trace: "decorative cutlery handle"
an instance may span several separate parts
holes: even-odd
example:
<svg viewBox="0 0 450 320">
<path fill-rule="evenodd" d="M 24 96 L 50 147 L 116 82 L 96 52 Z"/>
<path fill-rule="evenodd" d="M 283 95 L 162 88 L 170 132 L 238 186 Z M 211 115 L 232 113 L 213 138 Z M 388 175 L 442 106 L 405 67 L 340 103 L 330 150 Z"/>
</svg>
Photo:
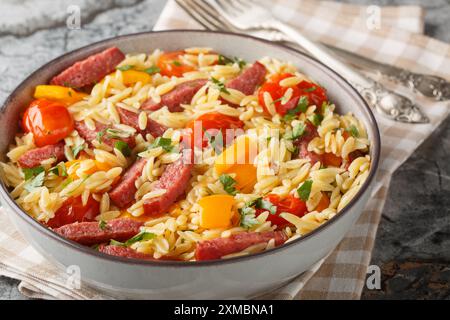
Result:
<svg viewBox="0 0 450 320">
<path fill-rule="evenodd" d="M 294 29 L 278 20 L 267 21 L 268 26 L 279 30 L 284 33 L 322 62 L 339 73 L 351 83 L 361 94 L 374 109 L 382 115 L 391 119 L 398 121 L 410 123 L 425 123 L 430 121 L 426 115 L 408 98 L 398 94 L 385 88 L 380 84 L 364 76 L 331 54 L 325 47 L 310 40 Z"/>
<path fill-rule="evenodd" d="M 450 83 L 444 79 L 436 76 L 413 73 L 406 70 L 402 70 L 396 74 L 390 74 L 388 77 L 393 80 L 414 90 L 422 94 L 427 97 L 433 97 L 436 101 L 450 100 Z"/>
<path fill-rule="evenodd" d="M 370 86 L 362 86 L 357 83 L 351 83 L 365 99 L 370 106 L 375 109 L 381 114 L 393 120 L 408 123 L 427 123 L 430 121 L 411 100 L 404 96 L 395 93 L 387 89 L 375 81 L 374 80 Z"/>
</svg>

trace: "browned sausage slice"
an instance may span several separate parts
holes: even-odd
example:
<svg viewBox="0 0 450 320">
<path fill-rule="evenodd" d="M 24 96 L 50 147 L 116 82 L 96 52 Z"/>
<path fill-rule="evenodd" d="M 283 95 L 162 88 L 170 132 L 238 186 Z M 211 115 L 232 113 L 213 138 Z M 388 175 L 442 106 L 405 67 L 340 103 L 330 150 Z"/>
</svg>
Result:
<svg viewBox="0 0 450 320">
<path fill-rule="evenodd" d="M 120 246 L 112 245 L 101 245 L 98 247 L 98 251 L 109 255 L 121 257 L 138 259 L 147 260 L 156 260 L 150 255 L 138 252 L 132 248 Z"/>
<path fill-rule="evenodd" d="M 208 260 L 219 259 L 226 255 L 239 252 L 253 245 L 270 241 L 271 239 L 275 239 L 275 245 L 278 246 L 284 243 L 287 239 L 287 237 L 283 231 L 270 231 L 261 233 L 253 232 L 246 232 L 235 234 L 227 238 L 219 238 L 203 241 L 198 243 L 195 253 L 196 260 Z"/>
<path fill-rule="evenodd" d="M 142 104 L 141 108 L 144 110 L 149 110 L 154 111 L 166 106 L 170 112 L 177 112 L 184 111 L 180 104 L 189 104 L 194 96 L 200 88 L 206 84 L 207 80 L 205 79 L 198 79 L 185 82 L 178 85 L 171 91 L 161 96 L 161 101 L 157 103 L 151 99 L 149 99 Z"/>
<path fill-rule="evenodd" d="M 116 219 L 109 221 L 102 229 L 98 222 L 85 222 L 68 224 L 54 230 L 55 232 L 68 239 L 84 245 L 92 245 L 107 242 L 111 240 L 121 241 L 125 241 L 129 239 L 140 232 L 140 227 L 144 224 L 142 222 L 131 219 Z"/>
<path fill-rule="evenodd" d="M 250 95 L 254 93 L 257 87 L 263 83 L 265 78 L 266 70 L 265 66 L 259 62 L 257 60 L 252 66 L 243 71 L 240 75 L 226 83 L 226 87 L 240 91 L 246 95 Z"/>
<path fill-rule="evenodd" d="M 116 66 L 126 57 L 117 47 L 112 47 L 91 56 L 81 61 L 77 62 L 53 78 L 50 82 L 52 85 L 56 85 L 79 88 L 94 84 L 102 80 L 105 76 L 114 71 Z"/>
<path fill-rule="evenodd" d="M 155 185 L 154 189 L 164 189 L 167 191 L 161 196 L 149 199 L 144 202 L 144 210 L 146 215 L 151 216 L 157 216 L 165 212 L 176 200 L 180 196 L 184 193 L 188 185 L 193 165 L 192 163 L 186 163 L 185 159 L 181 158 L 178 160 L 168 165 L 159 180 Z"/>
<path fill-rule="evenodd" d="M 126 172 L 117 186 L 113 190 L 109 192 L 109 196 L 112 202 L 118 207 L 122 209 L 128 206 L 135 198 L 135 194 L 137 190 L 135 186 L 135 182 L 141 175 L 146 163 L 146 159 L 140 157 Z"/>
<path fill-rule="evenodd" d="M 139 116 L 137 113 L 118 107 L 117 109 L 120 117 L 121 123 L 129 126 L 135 129 L 145 137 L 146 134 L 149 133 L 154 137 L 158 137 L 163 135 L 163 134 L 168 128 L 164 126 L 155 121 L 149 118 L 147 120 L 147 126 L 143 131 L 139 127 Z"/>
<path fill-rule="evenodd" d="M 52 157 L 56 158 L 56 163 L 65 159 L 64 148 L 64 142 L 59 142 L 59 143 L 38 148 L 30 150 L 25 153 L 19 157 L 18 161 L 20 166 L 24 168 L 30 168 L 35 167 L 40 165 L 42 161 L 46 160 Z"/>
<path fill-rule="evenodd" d="M 132 136 L 124 138 L 114 138 L 108 134 L 108 129 L 112 129 L 111 128 L 101 123 L 97 122 L 95 124 L 97 129 L 93 130 L 89 129 L 85 124 L 84 121 L 75 121 L 75 128 L 80 136 L 85 140 L 91 145 L 93 140 L 101 140 L 101 142 L 113 148 L 115 144 L 119 140 L 127 143 L 130 148 L 134 148 L 135 144 L 135 138 Z M 103 132 L 101 138 L 99 138 L 98 133 Z"/>
</svg>

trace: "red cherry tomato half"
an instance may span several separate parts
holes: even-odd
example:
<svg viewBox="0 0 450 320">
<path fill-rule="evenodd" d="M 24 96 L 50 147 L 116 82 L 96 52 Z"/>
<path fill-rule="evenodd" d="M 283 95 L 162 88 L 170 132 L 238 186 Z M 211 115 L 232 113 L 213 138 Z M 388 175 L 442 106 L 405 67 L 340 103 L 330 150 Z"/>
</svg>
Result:
<svg viewBox="0 0 450 320">
<path fill-rule="evenodd" d="M 187 128 L 191 129 L 191 137 L 194 136 L 190 144 L 199 147 L 207 147 L 208 141 L 204 137 L 205 131 L 212 135 L 218 134 L 214 130 L 214 129 L 222 131 L 223 143 L 232 141 L 235 135 L 235 131 L 227 132 L 227 129 L 236 129 L 243 128 L 244 124 L 239 118 L 225 115 L 218 113 L 207 113 L 188 123 Z M 196 126 L 200 126 L 201 131 Z M 198 132 L 201 132 L 199 135 Z"/>
<path fill-rule="evenodd" d="M 99 203 L 94 199 L 90 196 L 85 206 L 83 206 L 81 196 L 76 197 L 71 197 L 64 201 L 61 207 L 55 212 L 55 216 L 47 222 L 47 225 L 52 228 L 57 228 L 67 224 L 70 224 L 75 222 L 94 221 L 96 216 L 100 213 L 100 207 Z"/>
<path fill-rule="evenodd" d="M 264 93 L 268 92 L 271 96 L 275 106 L 276 112 L 283 116 L 291 109 L 296 107 L 300 97 L 305 96 L 308 98 L 309 105 L 315 105 L 319 108 L 321 107 L 323 102 L 327 100 L 325 90 L 321 87 L 315 84 L 306 81 L 302 81 L 297 85 L 289 87 L 282 87 L 279 82 L 289 77 L 293 77 L 295 75 L 288 73 L 274 75 L 266 82 L 260 88 L 258 95 L 259 104 L 264 107 L 267 112 L 267 107 L 264 101 Z M 292 89 L 292 95 L 290 100 L 284 104 L 281 103 L 281 99 L 289 88 Z"/>
<path fill-rule="evenodd" d="M 280 218 L 280 213 L 287 212 L 295 215 L 301 217 L 306 214 L 307 210 L 306 203 L 303 201 L 291 195 L 286 196 L 288 197 L 281 198 L 280 196 L 273 194 L 268 194 L 264 199 L 269 201 L 277 207 L 276 214 L 269 214 L 267 220 L 271 222 L 273 225 L 277 225 L 278 229 L 282 228 L 290 224 L 288 221 L 281 217 Z M 256 209 L 256 216 L 267 210 L 261 209 Z"/>
<path fill-rule="evenodd" d="M 26 110 L 22 120 L 22 125 L 25 131 L 33 133 L 35 144 L 39 147 L 56 143 L 68 136 L 74 130 L 74 122 L 67 108 L 61 103 L 43 99 L 38 99 L 31 102 L 30 106 Z"/>
<path fill-rule="evenodd" d="M 195 70 L 194 66 L 186 65 L 181 61 L 180 56 L 186 53 L 183 51 L 174 51 L 161 54 L 157 62 L 157 66 L 158 66 L 162 75 L 171 77 L 172 76 L 181 77 L 185 72 L 189 72 Z"/>
</svg>

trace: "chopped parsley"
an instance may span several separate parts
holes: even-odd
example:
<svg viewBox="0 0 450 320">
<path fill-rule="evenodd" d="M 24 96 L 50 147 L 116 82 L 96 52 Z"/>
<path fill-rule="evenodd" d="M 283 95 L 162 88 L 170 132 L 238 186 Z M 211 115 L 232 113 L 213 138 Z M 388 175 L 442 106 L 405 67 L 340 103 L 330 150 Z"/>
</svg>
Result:
<svg viewBox="0 0 450 320">
<path fill-rule="evenodd" d="M 314 113 L 314 114 L 308 117 L 308 119 L 314 126 L 318 127 L 321 123 L 323 119 L 323 115 L 319 113 Z"/>
<path fill-rule="evenodd" d="M 129 146 L 126 142 L 119 140 L 115 142 L 114 147 L 116 149 L 120 151 L 125 157 L 129 157 L 131 154 L 131 150 Z"/>
<path fill-rule="evenodd" d="M 96 135 L 96 141 L 97 139 L 99 143 L 102 143 L 102 139 L 106 132 L 105 130 L 100 130 L 102 131 L 98 131 Z"/>
<path fill-rule="evenodd" d="M 72 151 L 74 158 L 78 158 L 77 157 L 81 151 L 85 149 L 85 148 L 84 144 L 82 144 L 77 146 L 73 148 L 72 147 Z"/>
<path fill-rule="evenodd" d="M 306 125 L 302 122 L 295 126 L 294 125 L 292 132 L 288 133 L 284 135 L 284 139 L 290 140 L 294 140 L 304 135 L 306 131 Z"/>
<path fill-rule="evenodd" d="M 132 65 L 123 65 L 125 66 L 116 67 L 117 70 L 123 71 L 127 71 L 134 68 L 134 66 Z"/>
<path fill-rule="evenodd" d="M 62 177 L 66 177 L 67 175 L 67 169 L 64 163 L 61 163 L 49 169 L 49 172 L 53 173 L 54 175 Z"/>
<path fill-rule="evenodd" d="M 219 55 L 218 62 L 219 65 L 227 65 L 237 63 L 240 69 L 242 69 L 247 63 L 246 61 L 242 59 L 237 57 L 229 58 L 225 56 L 221 55 Z"/>
<path fill-rule="evenodd" d="M 25 180 L 29 180 L 33 178 L 42 172 L 46 171 L 45 170 L 42 166 L 36 166 L 38 167 L 28 168 L 22 168 L 22 172 L 23 170 Z"/>
<path fill-rule="evenodd" d="M 277 211 L 277 206 L 274 205 L 269 201 L 262 198 L 257 198 L 259 199 L 255 200 L 255 206 L 257 209 L 261 209 L 269 211 L 270 214 L 275 214 Z"/>
<path fill-rule="evenodd" d="M 307 96 L 301 96 L 299 99 L 296 107 L 287 111 L 283 118 L 285 121 L 289 121 L 295 118 L 296 115 L 301 112 L 303 113 L 306 112 L 307 109 L 309 105 L 309 100 Z"/>
<path fill-rule="evenodd" d="M 259 223 L 255 216 L 256 214 L 256 210 L 250 206 L 246 206 L 238 210 L 240 215 L 240 226 L 246 229 L 248 229 L 258 224 Z"/>
<path fill-rule="evenodd" d="M 306 201 L 308 200 L 310 195 L 313 181 L 311 180 L 306 180 L 297 190 L 297 192 L 301 200 Z"/>
<path fill-rule="evenodd" d="M 182 65 L 179 61 L 175 60 L 173 62 L 174 65 L 179 67 L 180 66 Z"/>
<path fill-rule="evenodd" d="M 147 68 L 143 70 L 145 72 L 151 75 L 152 74 L 158 73 L 160 72 L 160 68 L 156 66 L 152 66 L 152 67 Z"/>
<path fill-rule="evenodd" d="M 100 220 L 98 226 L 99 224 L 99 228 L 102 230 L 105 230 L 107 228 L 107 224 L 106 221 L 102 220 Z"/>
<path fill-rule="evenodd" d="M 35 189 L 42 186 L 44 182 L 45 175 L 45 171 L 42 171 L 38 174 L 27 183 L 24 186 L 25 190 L 29 191 L 27 192 L 31 192 Z"/>
<path fill-rule="evenodd" d="M 351 125 L 351 126 L 345 129 L 352 137 L 357 138 L 359 137 L 359 132 L 355 125 Z"/>
<path fill-rule="evenodd" d="M 150 240 L 156 237 L 157 236 L 153 233 L 148 232 L 144 231 L 141 231 L 141 232 L 128 240 L 124 242 L 120 242 L 115 240 L 111 240 L 109 245 L 113 245 L 126 247 L 130 246 L 135 243 L 141 241 Z"/>
<path fill-rule="evenodd" d="M 166 152 L 170 152 L 174 150 L 174 146 L 172 146 L 172 140 L 169 138 L 157 137 L 150 146 L 150 148 L 162 147 Z"/>
<path fill-rule="evenodd" d="M 118 129 L 108 128 L 105 131 L 106 135 L 110 138 L 117 139 L 123 138 L 127 138 L 131 136 L 131 134 L 127 132 Z"/>
<path fill-rule="evenodd" d="M 235 188 L 236 182 L 230 175 L 226 174 L 222 174 L 221 176 L 220 174 L 219 180 L 223 186 L 224 190 L 229 194 L 232 195 L 236 195 L 237 193 L 237 192 Z"/>
<path fill-rule="evenodd" d="M 230 93 L 225 86 L 225 84 L 219 80 L 213 77 L 211 77 L 211 80 L 213 83 L 221 93 L 222 92 L 227 94 L 231 94 Z"/>
<path fill-rule="evenodd" d="M 304 89 L 304 91 L 308 93 L 311 92 L 315 91 L 315 90 L 318 88 L 314 86 L 309 88 Z"/>
</svg>

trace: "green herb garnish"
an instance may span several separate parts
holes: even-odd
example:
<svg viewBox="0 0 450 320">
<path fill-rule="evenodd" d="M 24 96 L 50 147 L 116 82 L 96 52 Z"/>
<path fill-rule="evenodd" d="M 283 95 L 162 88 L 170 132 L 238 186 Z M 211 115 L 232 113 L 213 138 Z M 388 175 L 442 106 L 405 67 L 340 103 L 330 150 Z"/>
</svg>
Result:
<svg viewBox="0 0 450 320">
<path fill-rule="evenodd" d="M 351 136 L 355 138 L 359 138 L 359 132 L 355 125 L 351 125 L 351 126 L 345 129 Z"/>
<path fill-rule="evenodd" d="M 150 148 L 162 147 L 166 152 L 170 152 L 174 150 L 174 148 L 172 145 L 172 140 L 169 138 L 157 137 L 150 146 Z"/>
<path fill-rule="evenodd" d="M 219 65 L 227 65 L 237 63 L 240 69 L 242 69 L 247 63 L 246 61 L 237 57 L 232 58 L 232 59 L 222 55 L 219 55 L 218 62 Z"/>
<path fill-rule="evenodd" d="M 306 112 L 307 109 L 309 105 L 309 100 L 307 96 L 301 96 L 299 99 L 296 107 L 287 111 L 287 112 L 283 118 L 285 121 L 289 121 L 293 119 L 294 119 L 297 114 L 302 112 L 302 113 Z"/>
<path fill-rule="evenodd" d="M 262 198 L 258 198 L 255 202 L 255 206 L 257 209 L 261 209 L 269 211 L 270 214 L 275 214 L 277 210 L 277 206 L 274 205 L 269 201 Z"/>
<path fill-rule="evenodd" d="M 33 178 L 42 172 L 46 171 L 45 170 L 42 166 L 36 166 L 38 167 L 28 168 L 22 168 L 22 172 L 23 170 L 25 180 L 29 180 L 29 179 Z"/>
<path fill-rule="evenodd" d="M 42 171 L 38 174 L 27 183 L 24 186 L 25 190 L 29 191 L 27 192 L 31 192 L 35 189 L 39 187 L 43 186 L 45 175 L 45 171 Z"/>
<path fill-rule="evenodd" d="M 113 239 L 110 240 L 110 245 L 125 247 L 126 247 L 125 243 L 117 241 Z"/>
<path fill-rule="evenodd" d="M 321 123 L 323 119 L 323 115 L 319 113 L 314 113 L 314 114 L 308 117 L 308 119 L 314 126 L 318 127 Z"/>
<path fill-rule="evenodd" d="M 102 143 L 102 139 L 106 132 L 106 130 L 102 130 L 98 132 L 97 131 L 96 137 L 96 141 L 97 139 L 99 143 Z"/>
<path fill-rule="evenodd" d="M 67 171 L 66 167 L 64 163 L 61 163 L 49 169 L 49 172 L 54 174 L 55 175 L 63 177 L 66 177 L 67 175 Z"/>
<path fill-rule="evenodd" d="M 294 125 L 292 132 L 288 133 L 284 135 L 284 139 L 290 140 L 294 140 L 304 135 L 306 131 L 306 125 L 302 122 L 295 126 Z"/>
<path fill-rule="evenodd" d="M 246 206 L 238 210 L 240 215 L 240 226 L 246 229 L 248 229 L 259 223 L 255 216 L 256 214 L 256 210 L 250 206 Z"/>
<path fill-rule="evenodd" d="M 308 200 L 310 195 L 313 181 L 311 180 L 306 180 L 297 190 L 297 192 L 301 200 L 306 201 Z"/>
<path fill-rule="evenodd" d="M 77 146 L 73 148 L 72 147 L 72 151 L 74 158 L 78 158 L 77 157 L 81 151 L 85 149 L 85 148 L 84 144 L 82 144 Z"/>
<path fill-rule="evenodd" d="M 304 89 L 304 91 L 308 93 L 311 92 L 315 91 L 315 90 L 318 88 L 314 86 L 309 88 Z"/>
<path fill-rule="evenodd" d="M 160 68 L 156 66 L 152 66 L 152 67 L 147 68 L 143 70 L 145 72 L 151 75 L 152 74 L 158 73 L 160 72 Z"/>
<path fill-rule="evenodd" d="M 105 131 L 106 135 L 110 138 L 117 139 L 123 138 L 127 138 L 131 136 L 131 134 L 127 132 L 117 129 L 107 128 Z"/>
<path fill-rule="evenodd" d="M 127 71 L 134 68 L 134 66 L 132 65 L 123 65 L 125 66 L 116 67 L 117 70 L 123 71 Z"/>
<path fill-rule="evenodd" d="M 225 86 L 225 84 L 219 80 L 213 77 L 211 77 L 211 80 L 215 86 L 219 89 L 219 91 L 227 94 L 231 94 L 230 93 Z"/>
<path fill-rule="evenodd" d="M 115 142 L 114 147 L 116 149 L 120 151 L 125 157 L 129 157 L 131 154 L 131 150 L 129 146 L 126 142 L 119 140 Z"/>
<path fill-rule="evenodd" d="M 136 242 L 141 241 L 150 240 L 156 237 L 157 236 L 153 233 L 148 232 L 144 231 L 141 231 L 140 233 L 131 238 L 125 242 L 124 243 L 125 246 L 129 246 Z"/>
<path fill-rule="evenodd" d="M 237 192 L 235 188 L 236 182 L 230 175 L 226 174 L 222 174 L 221 176 L 220 174 L 219 180 L 223 186 L 224 190 L 229 194 L 232 195 L 236 195 L 237 193 Z"/>
<path fill-rule="evenodd" d="M 101 230 L 105 230 L 107 228 L 107 224 L 106 221 L 102 220 L 100 220 L 99 223 L 99 227 Z"/>
<path fill-rule="evenodd" d="M 173 64 L 176 66 L 181 66 L 182 65 L 179 61 L 175 60 L 174 59 Z"/>
</svg>

